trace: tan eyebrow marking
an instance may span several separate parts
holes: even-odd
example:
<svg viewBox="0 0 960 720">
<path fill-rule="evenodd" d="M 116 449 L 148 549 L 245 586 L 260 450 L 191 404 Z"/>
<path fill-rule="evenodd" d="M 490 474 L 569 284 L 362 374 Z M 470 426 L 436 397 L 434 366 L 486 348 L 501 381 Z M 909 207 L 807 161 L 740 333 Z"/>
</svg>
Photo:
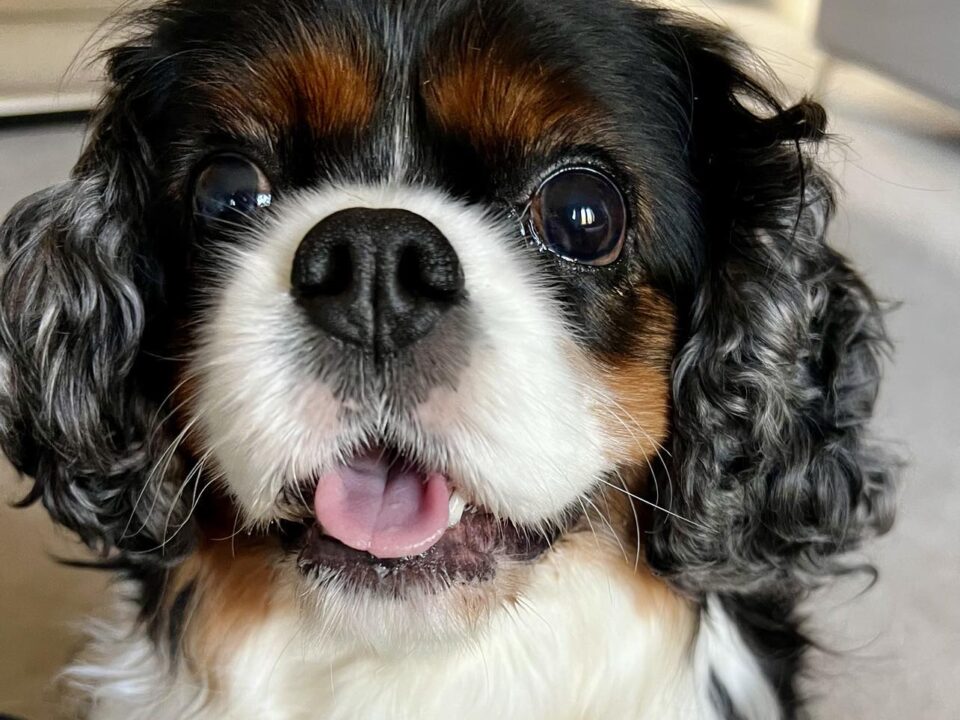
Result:
<svg viewBox="0 0 960 720">
<path fill-rule="evenodd" d="M 257 66 L 250 68 L 245 80 L 238 82 L 235 76 L 213 79 L 211 99 L 222 115 L 224 122 L 234 131 L 255 135 L 263 131 L 275 136 L 292 127 L 305 125 L 320 136 L 359 131 L 370 125 L 376 107 L 378 84 L 377 69 L 368 54 L 357 48 L 347 48 L 335 39 L 308 38 L 295 41 L 289 47 L 279 48 L 267 54 Z"/>
<path fill-rule="evenodd" d="M 425 78 L 421 90 L 429 115 L 447 133 L 465 135 L 479 150 L 494 152 L 513 147 L 525 150 L 594 141 L 604 134 L 606 124 L 600 110 L 586 92 L 560 70 L 551 69 L 511 48 L 465 39 L 461 45 L 427 58 Z"/>
</svg>

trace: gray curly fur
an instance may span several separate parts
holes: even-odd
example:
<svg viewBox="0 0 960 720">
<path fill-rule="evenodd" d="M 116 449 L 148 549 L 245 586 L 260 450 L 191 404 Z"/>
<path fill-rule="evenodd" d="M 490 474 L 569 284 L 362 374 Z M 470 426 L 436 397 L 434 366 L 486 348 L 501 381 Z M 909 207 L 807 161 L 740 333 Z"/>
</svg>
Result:
<svg viewBox="0 0 960 720">
<path fill-rule="evenodd" d="M 885 455 L 863 439 L 877 393 L 880 355 L 885 342 L 880 310 L 870 292 L 837 254 L 826 247 L 822 238 L 829 199 L 822 188 L 804 211 L 797 229 L 783 227 L 761 235 L 739 234 L 724 264 L 713 268 L 693 304 L 691 336 L 676 358 L 674 376 L 674 456 L 678 459 L 677 485 L 671 489 L 674 511 L 697 520 L 697 527 L 678 522 L 653 537 L 651 549 L 659 564 L 681 569 L 677 579 L 688 588 L 744 593 L 763 585 L 788 589 L 793 581 L 838 569 L 829 559 L 853 547 L 867 531 L 883 532 L 892 520 L 892 481 Z"/>
<path fill-rule="evenodd" d="M 741 70 L 745 50 L 725 36 L 686 27 L 682 32 L 696 102 L 690 119 L 692 135 L 707 151 L 693 161 L 704 189 L 705 230 L 709 239 L 706 268 L 693 290 L 685 340 L 675 359 L 673 377 L 673 484 L 666 489 L 666 506 L 697 524 L 664 518 L 650 537 L 647 552 L 652 564 L 680 587 L 697 596 L 710 592 L 793 598 L 829 575 L 848 571 L 836 558 L 871 534 L 886 532 L 893 520 L 896 462 L 867 439 L 866 428 L 874 408 L 881 374 L 880 361 L 888 346 L 881 308 L 870 289 L 839 254 L 826 245 L 825 232 L 835 206 L 830 181 L 815 162 L 816 147 L 825 139 L 826 117 L 819 105 L 807 100 L 785 109 L 769 92 Z"/>
<path fill-rule="evenodd" d="M 144 481 L 158 459 L 164 441 L 157 422 L 157 411 L 139 390 L 135 371 L 145 324 L 143 294 L 136 278 L 142 251 L 135 239 L 140 237 L 136 208 L 142 196 L 142 182 L 136 170 L 137 154 L 115 150 L 123 140 L 118 108 L 108 99 L 91 147 L 78 165 L 73 179 L 24 199 L 11 211 L 0 231 L 0 356 L 4 361 L 3 393 L 0 397 L 0 438 L 7 454 L 20 471 L 36 479 L 24 504 L 40 500 L 56 521 L 77 532 L 88 545 L 105 554 L 115 549 L 147 555 L 164 544 L 166 528 L 182 520 L 172 501 L 170 483 L 158 482 L 144 492 Z M 174 543 L 163 554 L 176 556 Z"/>
</svg>

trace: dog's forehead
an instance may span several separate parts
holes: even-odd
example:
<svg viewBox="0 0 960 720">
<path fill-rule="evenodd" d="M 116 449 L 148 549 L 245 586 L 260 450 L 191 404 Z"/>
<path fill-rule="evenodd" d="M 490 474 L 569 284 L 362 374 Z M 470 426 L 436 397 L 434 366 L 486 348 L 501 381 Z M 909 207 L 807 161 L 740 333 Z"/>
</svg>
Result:
<svg viewBox="0 0 960 720">
<path fill-rule="evenodd" d="M 548 153 L 556 147 L 602 144 L 609 131 L 607 115 L 594 96 L 569 45 L 542 42 L 542 18 L 533 17 L 521 3 L 485 3 L 447 3 L 431 14 L 425 13 L 424 4 L 372 3 L 340 6 L 336 11 L 300 8 L 296 20 L 252 17 L 230 44 L 219 43 L 197 69 L 199 76 L 190 87 L 202 93 L 210 118 L 234 135 L 279 138 L 310 134 L 312 140 L 343 139 L 357 145 L 397 149 L 388 140 L 398 136 L 429 141 L 440 135 L 468 143 L 483 154 L 512 151 Z"/>
</svg>

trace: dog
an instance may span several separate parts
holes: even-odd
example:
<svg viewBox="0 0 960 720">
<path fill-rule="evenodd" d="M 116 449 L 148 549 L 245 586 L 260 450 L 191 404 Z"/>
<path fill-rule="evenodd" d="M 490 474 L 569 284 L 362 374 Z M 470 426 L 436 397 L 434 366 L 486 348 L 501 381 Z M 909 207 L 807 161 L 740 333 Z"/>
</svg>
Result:
<svg viewBox="0 0 960 720">
<path fill-rule="evenodd" d="M 78 535 L 116 575 L 115 595 L 65 676 L 70 712 L 91 719 L 270 718 L 613 718 L 785 720 L 803 715 L 804 632 L 797 607 L 810 592 L 851 568 L 844 554 L 891 525 L 896 466 L 867 434 L 887 344 L 880 304 L 860 276 L 824 239 L 835 196 L 816 150 L 827 139 L 825 111 L 813 101 L 781 105 L 743 46 L 729 32 L 663 9 L 621 0 L 171 0 L 134 14 L 108 58 L 108 88 L 71 179 L 21 201 L 0 232 L 0 430 L 3 448 L 54 520 Z"/>
</svg>

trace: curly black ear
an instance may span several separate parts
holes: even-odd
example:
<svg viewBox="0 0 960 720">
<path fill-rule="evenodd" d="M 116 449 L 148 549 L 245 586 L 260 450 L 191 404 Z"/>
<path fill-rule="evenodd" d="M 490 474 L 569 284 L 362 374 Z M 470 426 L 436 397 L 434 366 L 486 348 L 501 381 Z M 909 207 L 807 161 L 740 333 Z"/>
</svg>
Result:
<svg viewBox="0 0 960 720">
<path fill-rule="evenodd" d="M 114 86 L 95 123 L 93 136 L 71 179 L 19 202 L 0 227 L 0 440 L 7 455 L 20 471 L 36 479 L 26 502 L 41 500 L 56 521 L 77 532 L 86 543 L 99 550 L 149 551 L 161 544 L 165 527 L 181 521 L 166 483 L 149 476 L 159 457 L 158 408 L 143 394 L 140 345 L 145 325 L 145 293 L 149 272 L 144 239 L 144 214 L 149 195 L 148 152 L 138 130 L 125 65 L 130 57 L 118 52 L 113 63 Z"/>
<path fill-rule="evenodd" d="M 884 531 L 891 524 L 893 483 L 889 464 L 865 439 L 865 428 L 874 407 L 886 338 L 879 306 L 869 288 L 823 237 L 834 205 L 829 181 L 815 163 L 812 152 L 824 137 L 826 120 L 822 107 L 808 100 L 784 109 L 765 88 L 741 70 L 741 47 L 720 31 L 673 27 L 690 85 L 691 166 L 701 200 L 706 262 L 692 292 L 686 334 L 675 364 L 673 457 L 675 465 L 668 507 L 691 522 L 666 517 L 647 547 L 652 564 L 689 592 L 774 590 L 789 593 L 813 585 L 817 576 L 839 570 L 835 556 L 856 546 L 867 533 Z"/>
</svg>

